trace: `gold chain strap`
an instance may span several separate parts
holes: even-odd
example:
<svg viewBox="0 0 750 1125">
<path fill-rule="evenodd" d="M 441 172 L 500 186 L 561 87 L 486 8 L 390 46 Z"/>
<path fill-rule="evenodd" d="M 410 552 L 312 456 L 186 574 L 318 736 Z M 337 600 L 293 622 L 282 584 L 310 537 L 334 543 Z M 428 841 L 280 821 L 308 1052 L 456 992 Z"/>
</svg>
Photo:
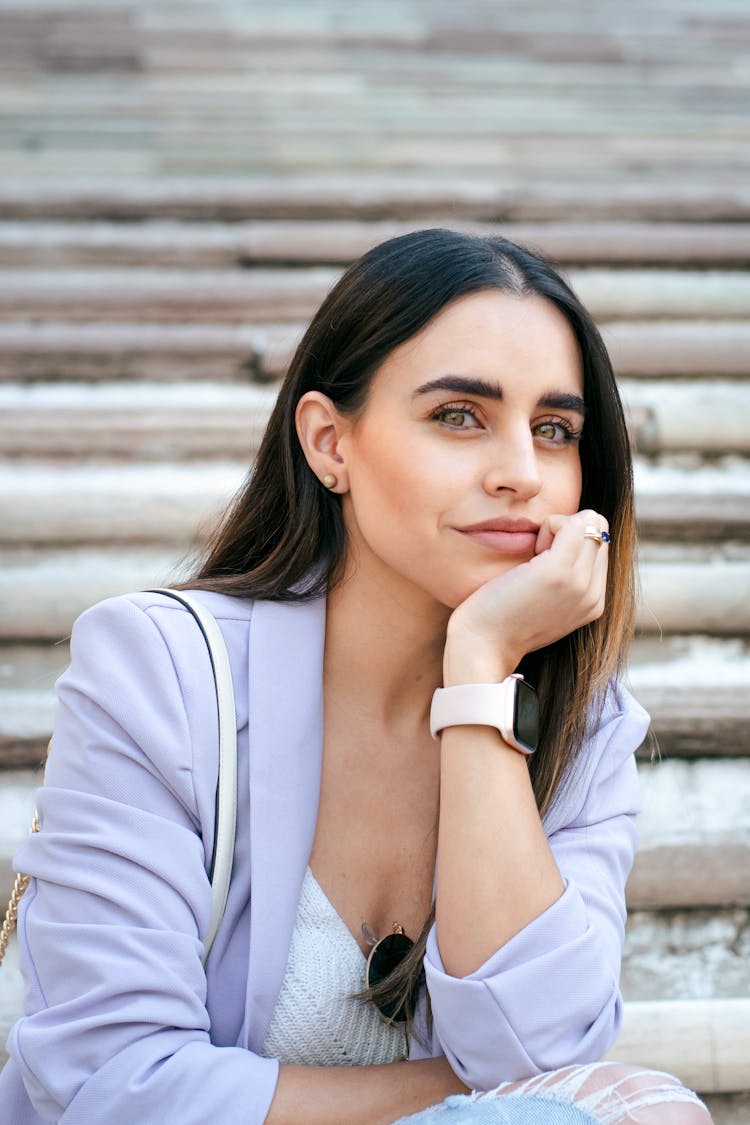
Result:
<svg viewBox="0 0 750 1125">
<path fill-rule="evenodd" d="M 0 933 L 0 966 L 3 963 L 10 938 L 16 926 L 20 900 L 28 885 L 30 879 L 29 875 L 17 874 Z M 31 832 L 38 832 L 40 828 L 38 816 L 35 815 L 32 822 Z"/>
</svg>

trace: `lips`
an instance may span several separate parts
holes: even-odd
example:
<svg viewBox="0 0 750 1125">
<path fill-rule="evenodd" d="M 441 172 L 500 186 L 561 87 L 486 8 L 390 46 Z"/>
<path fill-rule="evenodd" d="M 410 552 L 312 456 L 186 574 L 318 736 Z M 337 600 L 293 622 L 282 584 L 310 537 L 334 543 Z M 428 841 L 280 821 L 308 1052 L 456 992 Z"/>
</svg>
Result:
<svg viewBox="0 0 750 1125">
<path fill-rule="evenodd" d="M 463 535 L 478 545 L 500 554 L 533 556 L 536 546 L 536 542 L 539 526 L 531 521 L 523 519 L 499 518 L 456 529 Z"/>
</svg>

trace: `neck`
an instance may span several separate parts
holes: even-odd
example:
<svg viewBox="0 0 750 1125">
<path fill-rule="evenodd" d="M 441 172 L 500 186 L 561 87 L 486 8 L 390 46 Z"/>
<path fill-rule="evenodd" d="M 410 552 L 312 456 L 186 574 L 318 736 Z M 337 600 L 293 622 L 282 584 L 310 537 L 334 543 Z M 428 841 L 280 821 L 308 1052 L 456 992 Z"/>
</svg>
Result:
<svg viewBox="0 0 750 1125">
<path fill-rule="evenodd" d="M 377 575 L 351 566 L 346 576 L 329 595 L 326 612 L 325 683 L 337 701 L 351 701 L 365 720 L 393 725 L 423 725 L 428 713 L 433 692 L 442 682 L 442 664 L 446 628 L 450 610 L 410 587 L 397 586 Z"/>
</svg>

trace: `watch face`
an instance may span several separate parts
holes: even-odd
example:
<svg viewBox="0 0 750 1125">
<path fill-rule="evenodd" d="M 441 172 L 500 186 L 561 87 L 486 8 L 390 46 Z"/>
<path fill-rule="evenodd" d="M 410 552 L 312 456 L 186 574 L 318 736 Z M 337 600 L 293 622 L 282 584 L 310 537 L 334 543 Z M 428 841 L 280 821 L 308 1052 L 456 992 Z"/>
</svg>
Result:
<svg viewBox="0 0 750 1125">
<path fill-rule="evenodd" d="M 514 735 L 518 741 L 530 751 L 536 750 L 538 744 L 539 730 L 539 708 L 538 695 L 534 688 L 523 680 L 518 680 L 515 695 L 514 722 Z"/>
</svg>

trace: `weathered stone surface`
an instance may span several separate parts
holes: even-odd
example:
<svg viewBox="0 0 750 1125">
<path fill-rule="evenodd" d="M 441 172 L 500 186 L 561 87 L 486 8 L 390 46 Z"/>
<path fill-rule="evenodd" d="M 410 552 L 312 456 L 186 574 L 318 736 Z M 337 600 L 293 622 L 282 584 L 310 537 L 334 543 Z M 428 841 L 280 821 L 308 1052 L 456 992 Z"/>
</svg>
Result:
<svg viewBox="0 0 750 1125">
<path fill-rule="evenodd" d="M 637 615 L 638 628 L 645 632 L 700 632 L 724 635 L 747 634 L 750 630 L 750 562 L 740 559 L 707 558 L 700 561 L 657 561 L 647 558 L 644 550 L 644 559 L 640 570 L 642 591 Z"/>
<path fill-rule="evenodd" d="M 127 591 L 169 585 L 185 575 L 188 566 L 174 554 L 147 548 L 131 548 L 127 550 L 97 551 L 78 549 L 62 552 L 53 550 L 42 553 L 23 550 L 4 555 L 0 585 L 0 637 L 19 639 L 61 639 L 69 633 L 74 619 L 86 608 L 95 602 Z"/>
<path fill-rule="evenodd" d="M 177 222 L 164 219 L 129 223 L 0 222 L 0 267 L 9 268 L 144 267 L 212 269 L 276 263 L 347 264 L 381 241 L 424 227 L 428 221 L 308 221 L 304 220 L 224 223 Z M 484 223 L 434 217 L 428 224 L 505 237 L 524 245 L 531 246 L 560 262 L 583 264 L 681 264 L 690 266 L 733 262 L 750 263 L 750 224 L 735 223 L 603 222 Z"/>
<path fill-rule="evenodd" d="M 635 461 L 636 514 L 641 535 L 645 540 L 660 540 L 674 543 L 705 541 L 724 542 L 747 539 L 750 529 L 750 465 L 746 457 L 723 456 L 706 463 L 696 454 L 688 454 L 683 457 L 662 457 L 653 461 L 638 456 Z"/>
<path fill-rule="evenodd" d="M 4 916 L 4 908 L 9 898 L 15 876 L 11 868 L 11 859 L 29 833 L 34 810 L 34 792 L 40 781 L 39 775 L 29 770 L 7 771 L 0 774 L 0 900 Z"/>
<path fill-rule="evenodd" d="M 0 325 L 0 379 L 59 381 L 151 380 L 156 382 L 192 379 L 205 382 L 230 380 L 246 383 L 255 377 L 269 378 L 265 363 L 265 355 L 275 356 L 277 350 L 269 349 L 269 336 L 284 341 L 286 363 L 296 344 L 294 329 L 194 324 L 187 325 L 119 324 L 75 325 L 60 323 L 14 322 Z"/>
<path fill-rule="evenodd" d="M 674 376 L 747 376 L 750 365 L 750 325 L 731 321 L 714 323 L 700 316 L 691 322 L 665 321 L 658 322 L 634 321 L 602 325 L 602 334 L 617 373 L 621 376 L 657 377 Z"/>
<path fill-rule="evenodd" d="M 0 183 L 0 215 L 7 219 L 87 219 L 124 220 L 151 218 L 226 220 L 319 218 L 324 219 L 430 218 L 435 215 L 501 222 L 624 219 L 659 221 L 748 221 L 750 217 L 750 191 L 742 185 L 717 186 L 715 179 L 687 182 L 544 182 L 498 185 L 497 179 L 458 175 L 444 183 L 412 173 L 395 178 L 375 173 L 342 175 L 216 178 L 198 176 L 107 180 L 95 157 L 90 178 L 10 177 Z"/>
<path fill-rule="evenodd" d="M 628 919 L 622 969 L 622 989 L 626 1000 L 677 999 L 696 999 L 750 997 L 750 911 L 746 908 L 713 908 L 709 910 L 632 911 Z"/>
<path fill-rule="evenodd" d="M 745 1091 L 750 1085 L 750 1059 L 745 1046 L 750 1035 L 750 999 L 665 1001 L 661 1000 L 634 1002 L 625 1007 L 622 1029 L 614 1046 L 607 1057 L 676 1074 L 686 1085 L 703 1092 L 731 1093 Z"/>
<path fill-rule="evenodd" d="M 703 1099 L 712 1117 L 714 1125 L 747 1125 L 750 1120 L 750 1094 L 743 1093 L 732 1095 L 703 1095 Z"/>
<path fill-rule="evenodd" d="M 656 745 L 643 747 L 666 756 L 702 757 L 711 754 L 733 757 L 750 755 L 750 652 L 746 643 L 737 639 L 721 639 L 698 636 L 657 637 L 639 637 L 634 646 L 629 667 L 629 682 L 637 698 L 651 715 Z"/>
<path fill-rule="evenodd" d="M 643 812 L 640 821 L 640 846 L 628 885 L 628 902 L 631 909 L 721 905 L 750 906 L 750 759 L 709 761 L 667 761 L 639 766 L 639 775 L 644 793 Z"/>
<path fill-rule="evenodd" d="M 58 322 L 19 322 L 0 324 L 0 379 L 57 381 L 62 379 L 96 381 L 108 379 L 165 380 L 275 380 L 282 377 L 305 328 L 303 323 L 285 325 L 268 323 L 252 326 L 197 324 L 69 324 Z M 625 376 L 746 376 L 750 368 L 750 326 L 735 321 L 633 322 L 603 324 L 603 333 L 619 375 Z"/>
<path fill-rule="evenodd" d="M 289 323 L 310 319 L 340 276 L 340 269 L 301 266 L 294 270 L 268 267 L 242 271 L 144 269 L 34 270 L 0 270 L 0 316 L 17 320 L 46 318 L 54 320 L 159 323 L 243 323 L 276 320 Z M 573 267 L 568 270 L 570 281 L 596 319 L 603 321 L 678 319 L 741 319 L 750 315 L 750 273 L 735 271 L 616 270 Z"/>
<path fill-rule="evenodd" d="M 626 407 L 630 415 L 638 450 L 644 454 L 663 454 L 688 451 L 697 454 L 750 453 L 750 429 L 744 421 L 750 402 L 750 381 L 707 380 L 621 381 L 621 390 Z"/>
<path fill-rule="evenodd" d="M 148 464 L 123 467 L 99 465 L 94 472 L 90 466 L 30 466 L 20 473 L 17 468 L 0 465 L 0 542 L 55 545 L 88 543 L 115 544 L 161 543 L 178 552 L 205 535 L 213 528 L 246 475 L 246 465 L 211 462 L 201 467 Z M 120 437 L 127 440 L 138 428 L 117 427 Z M 158 441 L 159 429 L 151 429 L 151 441 Z M 146 427 L 137 440 L 148 441 Z"/>
<path fill-rule="evenodd" d="M 340 271 L 319 267 L 298 270 L 266 269 L 247 271 L 178 271 L 133 269 L 129 270 L 31 271 L 0 271 L 0 313 L 6 320 L 45 319 L 86 322 L 193 323 L 198 322 L 243 324 L 267 320 L 294 321 L 310 318 L 340 275 Z"/>
<path fill-rule="evenodd" d="M 45 458 L 72 458 L 71 473 L 79 472 L 81 461 L 89 466 L 92 458 L 117 459 L 127 481 L 130 470 L 139 471 L 133 459 L 163 463 L 168 474 L 171 460 L 189 459 L 198 493 L 206 491 L 199 478 L 212 481 L 216 471 L 211 461 L 224 462 L 232 458 L 247 468 L 255 454 L 278 393 L 275 386 L 210 383 L 140 384 L 113 382 L 95 386 L 83 384 L 0 384 L 0 412 L 7 423 L 0 431 L 0 453 L 11 460 L 10 470 L 23 458 L 23 474 L 40 487 L 45 471 Z M 88 472 L 89 488 L 97 488 L 95 473 Z M 156 477 L 159 473 L 152 464 L 148 471 Z M 41 458 L 37 471 L 31 458 Z M 196 489 L 185 479 L 189 492 Z"/>
</svg>

